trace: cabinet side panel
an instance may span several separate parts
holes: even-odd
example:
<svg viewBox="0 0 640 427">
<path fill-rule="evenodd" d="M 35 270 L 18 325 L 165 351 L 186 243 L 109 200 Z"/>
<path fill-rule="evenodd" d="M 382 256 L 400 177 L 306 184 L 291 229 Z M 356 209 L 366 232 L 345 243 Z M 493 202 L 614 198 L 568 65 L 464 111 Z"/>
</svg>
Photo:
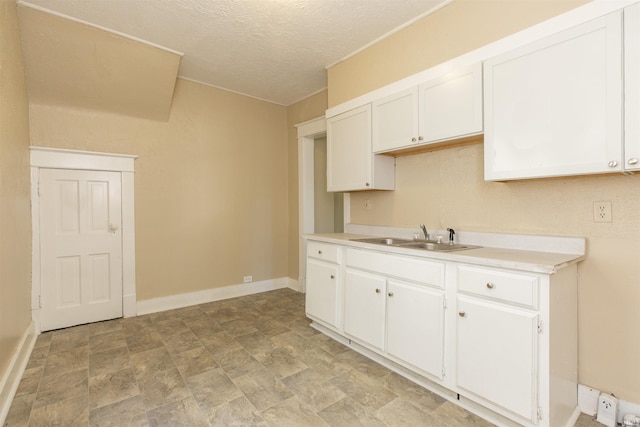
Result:
<svg viewBox="0 0 640 427">
<path fill-rule="evenodd" d="M 550 278 L 551 282 L 549 287 L 550 297 L 550 308 L 548 325 L 553 325 L 549 328 L 550 338 L 549 367 L 550 371 L 549 380 L 550 412 L 549 426 L 565 425 L 577 407 L 578 334 L 577 325 L 578 319 L 577 304 L 577 265 L 575 264 L 559 271 Z"/>
</svg>

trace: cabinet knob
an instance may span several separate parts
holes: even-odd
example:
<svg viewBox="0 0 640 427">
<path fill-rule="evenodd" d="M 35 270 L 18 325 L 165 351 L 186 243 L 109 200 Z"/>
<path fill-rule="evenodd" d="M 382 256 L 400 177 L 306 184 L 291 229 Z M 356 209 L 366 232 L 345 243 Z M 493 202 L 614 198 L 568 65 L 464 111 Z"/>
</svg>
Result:
<svg viewBox="0 0 640 427">
<path fill-rule="evenodd" d="M 463 311 L 461 311 L 458 313 L 460 317 L 465 317 L 466 313 Z"/>
<path fill-rule="evenodd" d="M 370 183 L 366 182 L 365 185 L 367 187 L 371 186 L 370 185 Z"/>
<path fill-rule="evenodd" d="M 318 254 L 321 255 L 322 253 L 322 251 L 320 250 L 318 250 Z"/>
<path fill-rule="evenodd" d="M 489 289 L 493 289 L 495 285 L 493 283 L 489 282 L 487 284 L 486 282 L 486 287 Z"/>
<path fill-rule="evenodd" d="M 335 275 L 330 275 L 331 280 L 332 279 L 335 279 Z"/>
<path fill-rule="evenodd" d="M 378 293 L 380 293 L 382 291 L 378 288 L 376 288 L 375 292 Z"/>
<path fill-rule="evenodd" d="M 388 295 L 389 297 L 393 297 L 394 295 L 394 293 L 393 292 L 389 292 Z"/>
<path fill-rule="evenodd" d="M 618 161 L 613 160 L 608 163 L 609 168 L 610 167 L 613 168 L 618 166 Z"/>
<path fill-rule="evenodd" d="M 631 158 L 628 160 L 628 164 L 632 165 L 636 165 L 638 163 L 638 159 L 636 158 Z"/>
<path fill-rule="evenodd" d="M 412 138 L 411 139 L 412 142 L 416 142 L 417 139 L 414 137 Z"/>
<path fill-rule="evenodd" d="M 425 139 L 424 138 L 423 136 L 419 136 L 419 138 L 417 138 L 421 141 Z"/>
</svg>

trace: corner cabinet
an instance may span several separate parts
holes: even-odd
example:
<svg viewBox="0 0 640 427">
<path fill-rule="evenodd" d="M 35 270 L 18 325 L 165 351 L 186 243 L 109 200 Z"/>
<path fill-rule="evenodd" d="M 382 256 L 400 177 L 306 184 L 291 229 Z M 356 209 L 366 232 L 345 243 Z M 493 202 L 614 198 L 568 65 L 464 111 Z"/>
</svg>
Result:
<svg viewBox="0 0 640 427">
<path fill-rule="evenodd" d="M 329 192 L 368 190 L 393 190 L 395 186 L 395 158 L 387 156 L 374 155 L 372 151 L 371 138 L 371 104 L 363 106 L 332 117 L 327 119 L 327 188 Z"/>
<path fill-rule="evenodd" d="M 483 127 L 482 100 L 482 65 L 478 63 L 472 66 L 454 72 L 376 101 L 372 102 L 373 142 L 373 151 L 378 153 L 414 147 L 432 143 L 461 138 L 482 133 Z"/>
<path fill-rule="evenodd" d="M 484 62 L 485 180 L 501 180 L 614 172 L 622 171 L 623 101 L 623 73 L 622 12 L 615 12 L 553 35 L 488 60 Z"/>
</svg>

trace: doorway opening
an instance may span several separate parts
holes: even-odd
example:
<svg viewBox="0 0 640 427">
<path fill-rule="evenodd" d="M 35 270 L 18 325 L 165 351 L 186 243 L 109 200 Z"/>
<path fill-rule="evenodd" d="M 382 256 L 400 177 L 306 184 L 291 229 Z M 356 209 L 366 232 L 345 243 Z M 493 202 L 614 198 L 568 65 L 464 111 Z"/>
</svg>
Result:
<svg viewBox="0 0 640 427">
<path fill-rule="evenodd" d="M 323 116 L 318 118 L 296 125 L 298 132 L 298 166 L 299 188 L 299 288 L 302 292 L 306 292 L 306 267 L 305 263 L 306 247 L 305 234 L 343 232 L 344 224 L 349 222 L 349 193 L 329 193 L 326 188 L 327 177 L 326 120 Z"/>
<path fill-rule="evenodd" d="M 326 136 L 314 137 L 314 233 L 342 233 L 344 230 L 344 197 L 342 192 L 327 192 L 327 141 Z"/>
</svg>

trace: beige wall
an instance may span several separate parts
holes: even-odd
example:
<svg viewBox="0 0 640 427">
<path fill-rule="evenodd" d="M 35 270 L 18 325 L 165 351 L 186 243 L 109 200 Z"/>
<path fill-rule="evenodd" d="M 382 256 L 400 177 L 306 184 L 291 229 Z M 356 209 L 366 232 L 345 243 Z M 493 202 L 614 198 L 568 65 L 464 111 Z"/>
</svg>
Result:
<svg viewBox="0 0 640 427">
<path fill-rule="evenodd" d="M 91 111 L 30 104 L 32 145 L 39 146 L 133 154 L 138 155 L 135 166 L 136 262 L 137 298 L 141 300 L 197 291 L 242 283 L 243 276 L 252 275 L 254 281 L 286 277 L 288 273 L 288 182 L 287 111 L 284 107 L 183 80 L 178 80 L 171 112 L 167 123 Z"/>
<path fill-rule="evenodd" d="M 351 218 L 353 223 L 415 227 L 421 222 L 432 228 L 452 227 L 463 230 L 533 234 L 585 236 L 588 240 L 587 259 L 579 265 L 579 382 L 613 393 L 622 399 L 640 404 L 640 370 L 638 366 L 640 352 L 638 304 L 640 300 L 640 261 L 640 175 L 592 177 L 499 183 L 483 182 L 482 143 L 398 158 L 396 171 L 397 189 L 392 192 L 368 192 L 351 194 Z M 457 1 L 440 11 L 329 70 L 329 96 L 331 106 L 416 72 L 422 66 L 428 66 L 447 59 L 572 7 L 578 2 L 519 1 L 515 2 Z M 593 201 L 610 200 L 613 205 L 613 222 L 609 224 L 593 223 Z M 375 208 L 364 210 L 364 199 L 371 199 Z"/>
<path fill-rule="evenodd" d="M 360 53 L 328 69 L 329 108 L 402 78 L 406 77 L 477 48 L 587 2 L 587 0 L 558 0 L 554 1 L 536 0 L 456 0 L 438 11 L 420 20 L 414 24 L 366 49 Z"/>
<path fill-rule="evenodd" d="M 31 224 L 30 201 L 28 108 L 24 74 L 23 60 L 21 52 L 15 0 L 0 0 L 0 256 L 0 379 L 4 374 L 21 338 L 31 322 L 30 304 L 31 286 Z"/>
<path fill-rule="evenodd" d="M 288 265 L 289 277 L 297 280 L 299 273 L 299 259 L 298 255 L 299 245 L 298 197 L 298 149 L 297 130 L 294 125 L 323 116 L 327 108 L 327 91 L 322 91 L 299 102 L 287 107 L 288 153 L 288 186 L 289 208 L 288 245 L 289 254 Z"/>
</svg>

